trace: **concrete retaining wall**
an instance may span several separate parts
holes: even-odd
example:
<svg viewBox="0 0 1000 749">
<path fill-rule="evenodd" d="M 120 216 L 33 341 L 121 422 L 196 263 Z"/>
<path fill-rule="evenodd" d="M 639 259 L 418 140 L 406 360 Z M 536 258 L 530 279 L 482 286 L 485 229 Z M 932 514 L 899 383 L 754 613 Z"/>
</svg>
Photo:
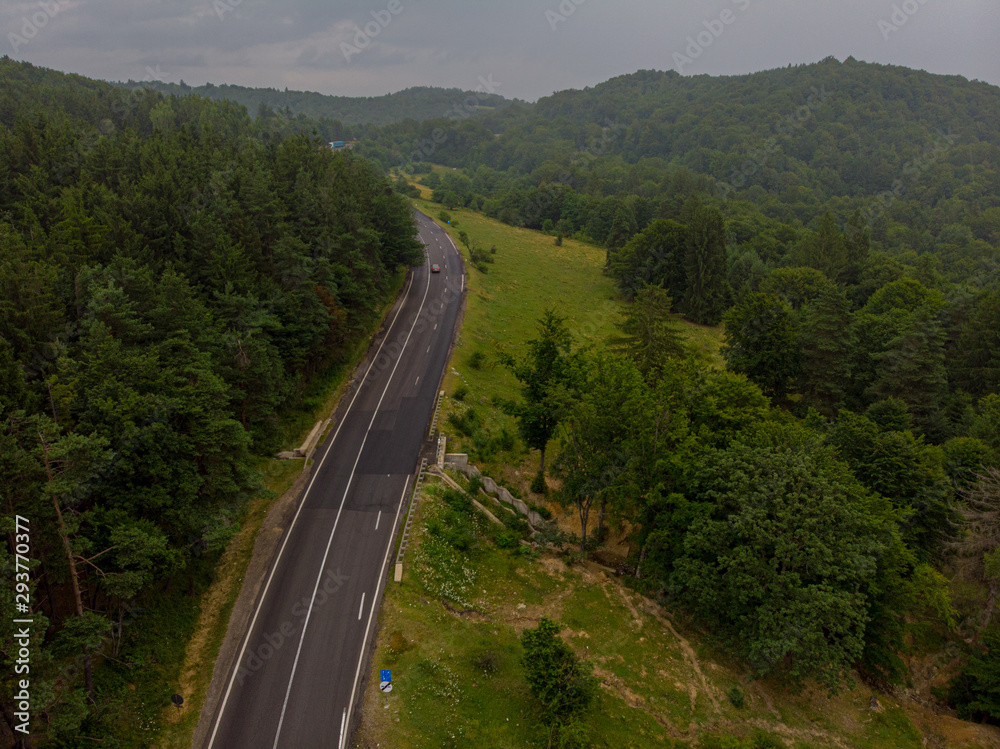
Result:
<svg viewBox="0 0 1000 749">
<path fill-rule="evenodd" d="M 515 508 L 519 513 L 527 518 L 530 525 L 536 529 L 545 523 L 544 519 L 527 505 L 523 500 L 516 498 L 504 487 L 500 486 L 490 477 L 482 475 L 478 468 L 468 464 L 468 456 L 452 454 L 446 457 L 444 464 L 462 471 L 469 478 L 480 477 L 483 483 L 484 490 L 488 493 L 497 495 L 501 502 L 508 504 Z M 460 461 L 448 462 L 450 457 L 459 457 L 464 458 L 464 464 Z"/>
</svg>

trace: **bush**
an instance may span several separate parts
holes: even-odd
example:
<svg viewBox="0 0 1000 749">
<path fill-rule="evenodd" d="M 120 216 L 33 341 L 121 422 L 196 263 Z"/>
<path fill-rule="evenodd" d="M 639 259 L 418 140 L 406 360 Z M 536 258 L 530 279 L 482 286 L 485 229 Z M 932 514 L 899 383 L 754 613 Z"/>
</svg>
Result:
<svg viewBox="0 0 1000 749">
<path fill-rule="evenodd" d="M 470 496 L 466 493 L 452 489 L 448 489 L 442 495 L 442 499 L 448 507 L 457 512 L 468 514 L 472 512 L 473 508 Z"/>
<path fill-rule="evenodd" d="M 515 439 L 508 429 L 502 428 L 498 435 L 491 437 L 488 448 L 491 453 L 500 452 L 504 452 L 513 450 L 515 445 Z"/>
<path fill-rule="evenodd" d="M 995 724 L 1000 724 L 1000 632 L 993 631 L 984 637 L 985 651 L 974 651 L 969 657 L 969 662 L 959 675 L 953 679 L 949 685 L 947 697 L 949 703 L 962 719 Z"/>
<path fill-rule="evenodd" d="M 456 387 L 453 393 L 453 399 L 459 402 L 463 402 L 465 398 L 468 393 L 468 388 L 464 385 L 460 385 Z"/>
<path fill-rule="evenodd" d="M 597 691 L 597 681 L 579 661 L 573 651 L 559 636 L 560 626 L 544 616 L 536 628 L 526 630 L 520 635 L 524 653 L 522 663 L 531 694 L 541 703 L 543 723 L 549 726 L 570 724 L 584 712 L 595 698 Z"/>
<path fill-rule="evenodd" d="M 548 493 L 548 488 L 543 471 L 542 473 L 540 470 L 531 483 L 530 490 L 535 493 L 544 495 Z"/>
<path fill-rule="evenodd" d="M 553 516 L 551 510 L 545 506 L 533 504 L 529 507 L 544 519 L 548 521 L 552 519 Z"/>
<path fill-rule="evenodd" d="M 473 437 L 479 433 L 480 427 L 480 420 L 477 412 L 472 407 L 468 407 L 463 414 L 453 413 L 448 414 L 447 422 L 457 430 L 462 435 L 468 437 Z"/>
<path fill-rule="evenodd" d="M 451 219 L 450 214 L 445 211 L 441 211 L 438 216 L 441 221 L 445 223 L 450 223 Z"/>
<path fill-rule="evenodd" d="M 462 516 L 458 513 L 450 512 L 443 516 L 434 518 L 428 521 L 426 526 L 429 533 L 441 539 L 458 551 L 468 551 L 476 544 L 470 519 L 466 517 L 465 522 L 461 521 Z"/>
<path fill-rule="evenodd" d="M 403 637 L 402 633 L 397 630 L 391 633 L 386 648 L 386 653 L 383 660 L 387 663 L 395 663 L 401 655 L 414 647 L 414 644 L 410 642 Z"/>
<path fill-rule="evenodd" d="M 513 531 L 505 529 L 501 531 L 497 534 L 495 542 L 497 547 L 501 549 L 511 549 L 519 546 L 520 540 L 520 535 Z"/>
<path fill-rule="evenodd" d="M 495 675 L 499 669 L 500 659 L 496 651 L 490 649 L 486 649 L 477 655 L 474 661 L 476 669 L 482 671 L 485 676 L 489 677 Z"/>
<path fill-rule="evenodd" d="M 482 369 L 486 362 L 486 355 L 481 351 L 475 351 L 470 356 L 468 360 L 468 365 L 473 369 L 478 371 Z"/>
<path fill-rule="evenodd" d="M 727 691 L 727 696 L 732 705 L 738 709 L 742 709 L 744 706 L 744 695 L 740 688 L 736 685 L 734 685 Z"/>
</svg>

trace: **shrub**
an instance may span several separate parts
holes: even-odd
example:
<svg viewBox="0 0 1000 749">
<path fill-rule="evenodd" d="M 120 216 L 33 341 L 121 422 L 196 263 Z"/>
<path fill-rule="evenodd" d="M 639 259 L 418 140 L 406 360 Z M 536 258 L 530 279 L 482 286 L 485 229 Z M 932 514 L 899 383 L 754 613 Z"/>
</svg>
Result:
<svg viewBox="0 0 1000 749">
<path fill-rule="evenodd" d="M 732 705 L 738 709 L 742 709 L 744 706 L 744 695 L 740 688 L 736 685 L 734 685 L 727 691 L 727 696 Z"/>
<path fill-rule="evenodd" d="M 429 520 L 426 525 L 428 532 L 439 538 L 458 551 L 467 551 L 475 546 L 475 538 L 471 518 L 461 513 L 451 511 Z"/>
<path fill-rule="evenodd" d="M 478 371 L 482 369 L 486 362 L 486 355 L 481 351 L 475 351 L 469 356 L 468 363 L 471 368 Z"/>
<path fill-rule="evenodd" d="M 447 422 L 457 430 L 462 436 L 473 437 L 479 433 L 480 422 L 479 417 L 474 408 L 468 407 L 463 414 L 453 413 L 448 414 Z"/>
<path fill-rule="evenodd" d="M 542 473 L 540 470 L 531 483 L 530 490 L 537 494 L 547 494 L 548 488 L 543 471 Z"/>
<path fill-rule="evenodd" d="M 468 393 L 468 388 L 464 385 L 460 385 L 455 388 L 453 395 L 453 399 L 459 402 L 463 402 L 465 398 Z"/>
<path fill-rule="evenodd" d="M 559 636 L 560 626 L 544 616 L 536 628 L 526 630 L 520 635 L 524 653 L 522 663 L 531 693 L 541 703 L 543 723 L 550 726 L 567 725 L 584 712 L 597 694 L 597 681 L 579 661 L 573 651 Z"/>
<path fill-rule="evenodd" d="M 402 633 L 397 630 L 391 633 L 386 648 L 386 653 L 384 657 L 385 662 L 390 663 L 395 663 L 401 655 L 414 647 L 414 644 L 410 642 L 403 637 Z"/>
<path fill-rule="evenodd" d="M 449 213 L 445 211 L 441 211 L 438 216 L 441 221 L 447 223 L 451 222 L 451 217 Z"/>
<path fill-rule="evenodd" d="M 993 631 L 984 636 L 985 650 L 977 650 L 970 654 L 968 665 L 950 682 L 947 696 L 949 704 L 957 710 L 959 717 L 963 719 L 996 724 L 1000 722 L 1000 633 Z"/>
<path fill-rule="evenodd" d="M 545 520 L 551 520 L 553 516 L 551 511 L 548 507 L 541 505 L 537 505 L 533 504 L 529 507 Z"/>
<path fill-rule="evenodd" d="M 504 529 L 497 534 L 495 542 L 497 547 L 501 549 L 511 549 L 517 547 L 520 541 L 520 536 L 516 532 Z"/>
<path fill-rule="evenodd" d="M 496 651 L 491 649 L 487 649 L 480 652 L 476 657 L 474 662 L 476 669 L 482 671 L 485 676 L 493 676 L 499 669 L 500 658 Z"/>
</svg>

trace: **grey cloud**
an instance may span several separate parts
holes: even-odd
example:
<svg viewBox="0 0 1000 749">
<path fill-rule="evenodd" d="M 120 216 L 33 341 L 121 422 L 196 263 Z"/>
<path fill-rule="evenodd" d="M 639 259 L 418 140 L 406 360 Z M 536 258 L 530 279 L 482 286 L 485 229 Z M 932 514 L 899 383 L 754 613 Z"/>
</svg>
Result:
<svg viewBox="0 0 1000 749">
<path fill-rule="evenodd" d="M 143 78 L 146 68 L 159 66 L 173 80 L 298 88 L 341 94 L 376 95 L 418 84 L 475 88 L 477 76 L 492 75 L 504 84 L 499 93 L 530 100 L 561 89 L 590 85 L 641 68 L 677 68 L 675 53 L 684 54 L 690 39 L 712 34 L 724 12 L 734 16 L 682 73 L 734 74 L 816 60 L 831 55 L 920 68 L 1000 83 L 1000 57 L 993 51 L 1000 26 L 1000 5 L 993 0 L 707 0 L 682 3 L 653 0 L 399 0 L 398 12 L 384 25 L 391 0 L 53 0 L 60 8 L 32 38 L 14 50 L 7 35 L 19 32 L 25 18 L 40 11 L 38 2 L 8 2 L 0 6 L 0 42 L 11 57 L 104 79 Z M 917 10 L 887 40 L 877 24 L 904 4 Z M 363 50 L 347 59 L 341 47 L 367 26 L 380 29 Z"/>
</svg>

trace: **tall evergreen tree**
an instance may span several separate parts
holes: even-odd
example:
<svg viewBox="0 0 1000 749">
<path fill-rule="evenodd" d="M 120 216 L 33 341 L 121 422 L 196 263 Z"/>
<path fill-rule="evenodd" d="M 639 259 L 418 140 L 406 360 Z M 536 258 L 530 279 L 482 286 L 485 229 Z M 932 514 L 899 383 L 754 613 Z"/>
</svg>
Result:
<svg viewBox="0 0 1000 749">
<path fill-rule="evenodd" d="M 851 355 L 854 345 L 851 333 L 850 304 L 843 290 L 836 288 L 828 288 L 821 292 L 819 297 L 803 309 L 800 326 L 800 337 L 802 352 L 800 390 L 820 412 L 830 416 L 834 415 L 844 402 L 851 372 Z"/>
<path fill-rule="evenodd" d="M 684 300 L 685 313 L 693 321 L 700 324 L 717 325 L 721 320 L 728 301 L 727 264 L 727 252 L 723 217 L 718 210 L 706 206 L 696 197 L 692 197 L 684 207 L 684 220 L 688 228 L 685 257 L 687 289 Z"/>
<path fill-rule="evenodd" d="M 871 229 L 866 222 L 860 210 L 856 210 L 849 219 L 845 234 L 846 264 L 844 272 L 839 280 L 848 285 L 858 284 L 862 270 L 869 257 L 871 250 Z"/>
<path fill-rule="evenodd" d="M 947 381 L 943 332 L 939 321 L 931 311 L 925 308 L 917 311 L 901 334 L 891 341 L 887 350 L 877 356 L 877 378 L 868 390 L 868 395 L 876 399 L 899 398 L 909 406 L 916 426 L 934 439 L 943 439 L 946 426 L 941 411 L 942 401 L 947 391 Z"/>
<path fill-rule="evenodd" d="M 949 368 L 952 382 L 970 394 L 978 396 L 1000 391 L 1000 291 L 994 289 L 984 294 L 977 301 L 970 316 L 960 327 L 958 337 L 949 354 Z"/>
<path fill-rule="evenodd" d="M 820 218 L 816 232 L 808 235 L 793 252 L 793 260 L 796 264 L 811 267 L 821 272 L 830 279 L 838 279 L 847 267 L 847 250 L 843 234 L 840 231 L 832 214 L 827 212 Z"/>
<path fill-rule="evenodd" d="M 746 296 L 742 303 L 725 315 L 725 338 L 722 352 L 730 370 L 747 376 L 770 396 L 781 398 L 787 394 L 789 384 L 798 373 L 800 356 L 797 331 L 790 310 L 784 302 L 774 295 L 755 293 Z"/>
<path fill-rule="evenodd" d="M 523 400 L 519 402 L 503 402 L 502 407 L 517 419 L 520 433 L 528 447 L 540 451 L 540 463 L 536 486 L 544 491 L 545 457 L 546 449 L 567 407 L 579 368 L 579 356 L 572 351 L 572 336 L 565 324 L 565 320 L 549 308 L 537 323 L 538 337 L 527 341 L 527 355 L 519 360 L 502 350 L 498 354 L 498 361 L 508 368 L 521 384 Z"/>
<path fill-rule="evenodd" d="M 632 358 L 644 376 L 649 376 L 657 371 L 667 358 L 684 356 L 685 351 L 683 335 L 678 325 L 671 321 L 672 301 L 668 292 L 659 286 L 646 286 L 637 293 L 632 303 L 625 307 L 622 321 L 615 324 L 622 335 L 610 339 L 611 346 Z"/>
</svg>

